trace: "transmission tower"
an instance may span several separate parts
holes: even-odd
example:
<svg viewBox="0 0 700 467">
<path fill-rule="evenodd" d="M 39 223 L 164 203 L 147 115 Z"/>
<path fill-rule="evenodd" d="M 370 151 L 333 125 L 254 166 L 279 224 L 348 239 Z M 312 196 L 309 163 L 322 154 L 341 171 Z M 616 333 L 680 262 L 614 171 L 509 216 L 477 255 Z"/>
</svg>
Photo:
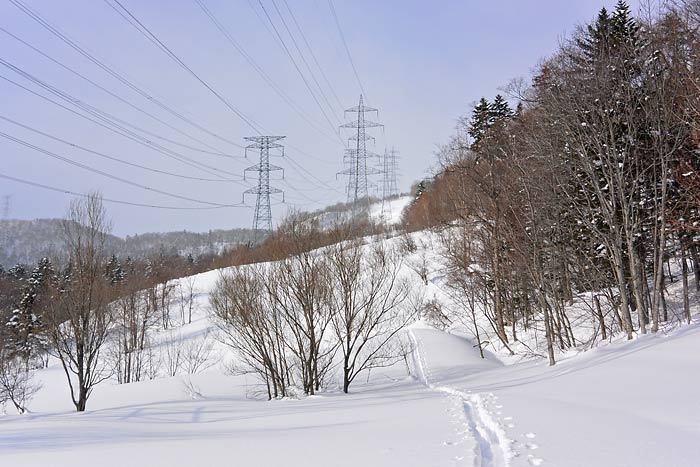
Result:
<svg viewBox="0 0 700 467">
<path fill-rule="evenodd" d="M 284 156 L 284 149 L 282 144 L 275 143 L 285 138 L 285 136 L 252 136 L 244 139 L 251 142 L 246 148 L 246 157 L 249 150 L 255 149 L 259 154 L 259 163 L 249 167 L 244 170 L 244 181 L 245 175 L 248 171 L 254 171 L 258 172 L 258 182 L 257 186 L 244 191 L 244 199 L 246 194 L 257 194 L 257 199 L 254 213 L 253 228 L 255 232 L 255 239 L 257 240 L 261 234 L 271 232 L 272 228 L 272 219 L 270 197 L 271 194 L 283 193 L 282 190 L 270 186 L 270 171 L 284 171 L 282 167 L 270 164 L 270 149 L 280 149 L 280 156 Z M 284 172 L 282 174 L 284 178 Z"/>
<path fill-rule="evenodd" d="M 382 185 L 382 199 L 381 214 L 382 218 L 386 219 L 391 217 L 391 205 L 387 200 L 398 193 L 397 180 L 398 172 L 397 151 L 393 148 L 389 151 L 385 150 L 382 162 L 381 172 L 383 176 Z"/>
<path fill-rule="evenodd" d="M 346 110 L 345 113 L 357 113 L 357 119 L 344 124 L 340 128 L 353 129 L 353 134 L 349 138 L 349 147 L 345 152 L 344 162 L 349 166 L 339 174 L 349 175 L 347 190 L 348 202 L 352 204 L 353 216 L 357 215 L 360 201 L 365 200 L 369 207 L 369 195 L 368 188 L 370 184 L 368 180 L 369 175 L 379 174 L 380 171 L 368 165 L 368 158 L 379 157 L 374 153 L 367 150 L 367 141 L 376 139 L 366 133 L 367 128 L 382 127 L 383 125 L 366 119 L 365 114 L 373 112 L 378 113 L 378 109 L 365 106 L 360 94 L 359 105 Z"/>
<path fill-rule="evenodd" d="M 6 220 L 9 216 L 11 204 L 11 200 L 12 196 L 10 195 L 5 195 L 4 198 L 2 214 L 2 218 Z"/>
</svg>

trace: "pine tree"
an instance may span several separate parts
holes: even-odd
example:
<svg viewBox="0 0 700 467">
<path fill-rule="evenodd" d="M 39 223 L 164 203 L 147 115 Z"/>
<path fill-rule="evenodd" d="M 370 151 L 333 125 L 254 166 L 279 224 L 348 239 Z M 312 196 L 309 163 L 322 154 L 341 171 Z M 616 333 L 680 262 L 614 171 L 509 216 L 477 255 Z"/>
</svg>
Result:
<svg viewBox="0 0 700 467">
<path fill-rule="evenodd" d="M 421 180 L 417 185 L 415 193 L 413 203 L 417 202 L 422 195 L 427 189 L 427 184 L 425 180 Z"/>
<path fill-rule="evenodd" d="M 482 97 L 479 102 L 474 108 L 472 114 L 472 118 L 469 125 L 468 132 L 472 139 L 472 149 L 476 148 L 489 129 L 493 122 L 492 117 L 492 111 L 491 106 L 487 100 Z"/>
<path fill-rule="evenodd" d="M 609 51 L 612 26 L 612 20 L 606 8 L 602 8 L 599 13 L 594 23 L 588 25 L 586 29 L 586 33 L 583 37 L 576 40 L 577 45 L 583 52 L 584 58 L 583 62 L 589 64 L 605 54 Z"/>
<path fill-rule="evenodd" d="M 629 7 L 625 1 L 619 0 L 616 6 L 612 17 L 610 21 L 610 35 L 613 40 L 612 45 L 623 44 L 636 45 L 639 41 L 639 33 L 640 27 L 632 15 Z"/>
<path fill-rule="evenodd" d="M 30 358 L 40 349 L 44 347 L 45 341 L 41 334 L 42 320 L 42 314 L 39 302 L 47 293 L 47 286 L 54 278 L 55 274 L 51 263 L 48 258 L 43 258 L 34 269 L 28 278 L 17 308 L 13 312 L 6 325 L 10 332 L 10 343 L 12 350 L 26 359 Z"/>
<path fill-rule="evenodd" d="M 503 96 L 499 94 L 495 96 L 493 103 L 489 105 L 489 120 L 490 126 L 499 121 L 506 121 L 512 118 L 514 114 L 507 101 L 503 97 Z"/>
<path fill-rule="evenodd" d="M 7 272 L 8 275 L 13 278 L 19 280 L 23 280 L 26 276 L 26 269 L 23 265 L 19 264 L 16 264 L 16 265 L 10 268 Z"/>
<path fill-rule="evenodd" d="M 123 282 L 126 278 L 126 273 L 122 267 L 116 255 L 112 254 L 112 255 L 106 265 L 105 270 L 105 276 L 109 281 L 113 285 Z"/>
</svg>

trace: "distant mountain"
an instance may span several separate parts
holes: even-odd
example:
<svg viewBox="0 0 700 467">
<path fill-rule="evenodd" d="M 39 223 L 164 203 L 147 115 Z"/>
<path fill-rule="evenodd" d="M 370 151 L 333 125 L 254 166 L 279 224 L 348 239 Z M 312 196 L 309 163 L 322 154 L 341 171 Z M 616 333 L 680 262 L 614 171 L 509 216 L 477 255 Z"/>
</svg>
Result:
<svg viewBox="0 0 700 467">
<path fill-rule="evenodd" d="M 200 256 L 205 254 L 218 253 L 230 248 L 253 240 L 254 236 L 252 229 L 233 229 L 229 230 L 215 230 L 203 233 L 183 231 L 160 233 L 149 233 L 121 238 L 110 234 L 107 239 L 107 249 L 121 257 L 141 258 L 158 253 Z M 64 243 L 62 235 L 62 219 L 37 219 L 35 220 L 0 220 L 0 265 L 7 267 L 18 263 L 33 264 L 45 256 L 62 259 L 64 254 Z"/>
</svg>

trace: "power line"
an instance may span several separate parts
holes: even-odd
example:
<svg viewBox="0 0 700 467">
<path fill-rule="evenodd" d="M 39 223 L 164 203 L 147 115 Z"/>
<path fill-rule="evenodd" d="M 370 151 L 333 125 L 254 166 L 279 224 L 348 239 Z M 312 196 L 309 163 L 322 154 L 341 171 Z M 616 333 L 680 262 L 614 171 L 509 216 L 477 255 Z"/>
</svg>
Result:
<svg viewBox="0 0 700 467">
<path fill-rule="evenodd" d="M 167 138 L 162 137 L 148 130 L 144 129 L 125 120 L 104 111 L 81 100 L 38 78 L 4 59 L 0 58 L 0 64 L 10 69 L 21 76 L 69 103 L 114 126 L 133 135 L 137 135 L 140 138 L 144 138 L 124 128 L 125 126 L 155 138 L 164 140 L 169 143 L 180 144 Z M 188 160 L 193 163 L 214 170 L 224 171 L 193 160 L 185 156 L 146 139 L 147 143 L 169 151 L 184 159 Z M 191 149 L 191 146 L 185 146 Z M 236 175 L 231 173 L 228 175 Z"/>
<path fill-rule="evenodd" d="M 138 94 L 172 115 L 205 133 L 217 139 L 239 148 L 243 148 L 241 145 L 205 128 L 192 119 L 187 117 L 182 113 L 175 110 L 144 90 L 137 86 L 131 81 L 96 57 L 42 17 L 32 9 L 25 5 L 19 0 L 10 0 L 10 2 L 45 29 L 67 45 L 104 71 Z"/>
<path fill-rule="evenodd" d="M 157 144 L 119 125 L 100 115 L 95 115 L 95 113 L 80 107 L 80 108 L 105 122 L 103 123 L 70 108 L 21 84 L 0 74 L 0 79 L 10 83 L 36 96 L 80 117 L 92 122 L 97 125 L 117 134 L 140 144 L 173 159 L 225 180 L 231 180 L 217 173 L 219 172 L 226 173 L 231 176 L 237 176 L 237 175 L 193 160 L 181 154 Z M 74 105 L 79 102 L 77 99 L 71 100 L 69 96 L 58 93 L 44 87 L 40 84 L 41 87 L 48 90 L 59 97 Z"/>
<path fill-rule="evenodd" d="M 0 30 L 17 41 L 64 69 L 87 82 L 123 103 L 178 133 L 212 150 L 210 151 L 197 148 L 162 137 L 155 135 L 154 136 L 169 142 L 189 149 L 207 154 L 231 158 L 238 158 L 224 153 L 219 149 L 212 146 L 196 137 L 189 134 L 181 130 L 147 111 L 135 105 L 124 98 L 104 87 L 72 68 L 55 59 L 23 39 L 0 26 Z"/>
<path fill-rule="evenodd" d="M 190 207 L 168 206 L 156 205 L 132 202 L 103 197 L 102 200 L 107 202 L 138 207 L 142 207 L 169 210 L 204 210 L 219 209 L 227 207 L 248 208 L 248 206 L 241 204 L 223 206 L 201 207 Z M 59 188 L 15 177 L 0 173 L 0 178 L 35 187 L 66 194 L 87 198 L 89 195 L 65 189 Z"/>
<path fill-rule="evenodd" d="M 174 173 L 153 168 L 134 163 L 79 145 L 29 126 L 5 116 L 0 115 L 0 119 L 8 122 L 32 132 L 62 143 L 76 149 L 129 166 L 161 174 L 190 180 L 210 182 L 237 183 L 241 183 L 235 180 L 213 179 L 195 177 Z"/>
<path fill-rule="evenodd" d="M 358 84 L 362 94 L 367 97 L 367 95 L 365 91 L 361 80 L 358 73 L 353 59 L 344 34 L 341 26 L 332 0 L 327 0 L 331 11 L 345 50 L 349 61 Z"/>
<path fill-rule="evenodd" d="M 277 28 L 263 4 L 261 0 L 258 0 L 258 2 L 281 44 L 285 52 L 290 59 L 294 67 L 320 110 L 328 124 L 335 129 L 334 126 L 310 85 L 283 39 Z M 342 141 L 339 135 L 338 138 Z"/>
<path fill-rule="evenodd" d="M 108 0 L 103 0 L 112 8 L 162 51 L 204 86 L 211 93 L 254 131 L 259 134 L 262 127 L 229 102 L 228 100 L 205 81 L 184 62 L 136 17 L 118 0 L 111 0 L 115 3 L 128 15 L 128 18 L 116 9 Z"/>
<path fill-rule="evenodd" d="M 170 113 L 215 137 L 230 144 L 240 147 L 240 145 L 209 131 L 175 111 L 144 91 L 139 88 L 120 74 L 99 60 L 28 7 L 22 4 L 21 0 L 11 0 L 12 3 L 50 32 L 79 53 L 128 87 Z M 236 175 L 217 168 L 193 161 L 185 156 L 151 141 L 111 121 L 107 118 L 106 123 L 112 126 L 106 125 L 71 109 L 45 96 L 27 88 L 7 78 L 0 76 L 7 81 L 39 97 L 63 108 L 102 127 L 182 162 L 189 160 L 189 164 L 218 177 L 227 179 L 216 172 Z M 313 179 L 329 189 L 338 192 L 336 188 L 332 187 L 311 173 L 291 158 L 288 159 L 293 169 Z M 139 29 L 133 21 L 128 21 L 152 42 L 158 40 L 154 35 L 148 36 L 144 30 Z M 98 109 L 80 108 L 105 122 L 105 116 L 93 113 Z M 317 160 L 321 160 L 302 150 L 302 149 L 289 145 L 300 153 Z M 67 98 L 64 92 L 60 97 L 76 106 L 76 100 Z M 174 60 L 178 60 L 176 56 L 159 47 L 163 51 Z M 123 17 L 128 19 L 112 5 L 108 4 Z M 49 91 L 54 93 L 58 90 L 49 88 Z M 210 170 L 202 168 L 207 166 Z"/>
<path fill-rule="evenodd" d="M 287 9 L 309 52 L 315 64 L 319 70 L 323 79 L 331 92 L 335 100 L 338 105 L 338 109 L 342 111 L 343 105 L 340 100 L 334 88 L 327 77 L 317 58 L 304 33 L 287 1 L 288 0 L 283 0 L 284 4 Z"/>
<path fill-rule="evenodd" d="M 210 202 L 175 194 L 140 184 L 86 165 L 42 148 L 20 139 L 0 131 L 0 136 L 11 141 L 58 160 L 66 163 L 120 182 L 152 192 L 179 199 L 219 207 L 230 207 L 231 205 Z"/>
<path fill-rule="evenodd" d="M 286 160 L 291 164 L 291 168 L 297 172 L 300 175 L 304 176 L 304 174 L 309 177 L 315 180 L 322 185 L 331 190 L 341 194 L 343 193 L 336 188 L 332 187 L 322 180 L 317 177 L 302 166 L 293 159 L 287 155 Z"/>
<path fill-rule="evenodd" d="M 275 83 L 272 79 L 245 50 L 242 45 L 237 42 L 231 34 L 201 0 L 194 0 L 196 2 L 209 19 L 233 47 L 263 79 L 285 103 L 313 128 L 325 137 L 337 142 L 335 138 L 331 136 L 319 127 L 317 126 L 296 102 Z M 338 137 L 334 132 L 336 138 Z"/>
<path fill-rule="evenodd" d="M 321 97 L 333 115 L 337 116 L 336 109 L 334 109 L 324 91 L 311 67 L 306 59 L 304 54 L 297 42 L 292 32 L 284 18 L 275 0 L 272 0 L 272 4 L 280 19 L 295 48 L 319 92 Z M 338 110 L 342 110 L 342 105 L 341 105 Z M 313 53 L 309 46 L 309 49 L 314 57 Z"/>
<path fill-rule="evenodd" d="M 154 44 L 159 44 L 159 48 L 194 76 L 206 87 L 228 106 L 239 116 L 239 112 L 234 108 L 217 92 L 197 75 L 169 49 L 132 14 L 117 0 L 112 0 L 122 8 L 133 21 L 129 20 L 110 3 L 109 0 L 103 0 L 111 7 Z M 332 127 L 333 125 L 328 118 L 306 79 L 297 64 L 286 45 L 264 6 L 259 0 L 260 5 L 267 18 L 288 55 L 299 73 L 327 121 Z M 267 131 L 265 128 L 259 125 L 254 126 L 243 117 L 242 117 L 259 135 L 261 132 L 256 126 L 261 128 L 262 130 Z M 313 178 L 318 179 L 303 168 L 301 168 Z"/>
</svg>

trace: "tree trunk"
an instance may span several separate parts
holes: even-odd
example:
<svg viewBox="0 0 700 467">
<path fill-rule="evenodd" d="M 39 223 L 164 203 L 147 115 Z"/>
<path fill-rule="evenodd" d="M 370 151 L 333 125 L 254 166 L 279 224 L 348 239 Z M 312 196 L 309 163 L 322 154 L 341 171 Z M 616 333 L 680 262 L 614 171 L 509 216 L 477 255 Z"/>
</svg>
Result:
<svg viewBox="0 0 700 467">
<path fill-rule="evenodd" d="M 682 269 L 683 300 L 684 313 L 688 324 L 692 323 L 691 322 L 691 316 L 689 302 L 688 267 L 687 262 L 685 255 L 685 251 L 683 251 L 681 255 Z"/>
<path fill-rule="evenodd" d="M 607 331 L 604 318 L 601 307 L 599 297 L 596 295 L 593 296 L 596 308 L 598 320 L 600 326 L 602 339 L 605 340 L 607 339 Z"/>
</svg>

